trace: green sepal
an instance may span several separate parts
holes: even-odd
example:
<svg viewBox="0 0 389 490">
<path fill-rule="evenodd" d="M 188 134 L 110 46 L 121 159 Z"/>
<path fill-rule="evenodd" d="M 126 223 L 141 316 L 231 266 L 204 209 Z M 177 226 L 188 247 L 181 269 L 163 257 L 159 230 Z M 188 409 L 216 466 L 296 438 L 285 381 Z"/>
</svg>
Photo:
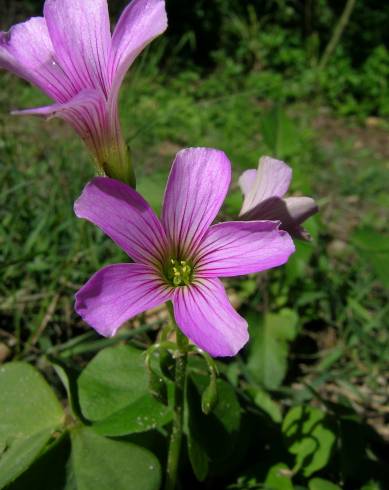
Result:
<svg viewBox="0 0 389 490">
<path fill-rule="evenodd" d="M 174 381 L 175 367 L 175 361 L 173 356 L 168 349 L 161 348 L 159 354 L 160 368 L 163 375 L 167 378 L 173 381 Z"/>
<path fill-rule="evenodd" d="M 168 405 L 168 395 L 167 386 L 162 376 L 153 370 L 152 368 L 148 367 L 149 385 L 149 390 L 151 394 L 155 399 L 159 401 L 165 405 Z"/>
</svg>

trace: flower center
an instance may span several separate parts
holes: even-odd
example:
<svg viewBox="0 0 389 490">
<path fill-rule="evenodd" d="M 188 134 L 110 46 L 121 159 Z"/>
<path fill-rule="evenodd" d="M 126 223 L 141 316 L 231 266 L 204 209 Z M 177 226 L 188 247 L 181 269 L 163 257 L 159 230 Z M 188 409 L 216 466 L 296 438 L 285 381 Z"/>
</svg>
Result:
<svg viewBox="0 0 389 490">
<path fill-rule="evenodd" d="M 193 276 L 193 268 L 188 262 L 184 260 L 171 259 L 166 269 L 166 276 L 170 283 L 171 282 L 173 286 L 179 286 L 188 285 L 192 282 Z"/>
</svg>

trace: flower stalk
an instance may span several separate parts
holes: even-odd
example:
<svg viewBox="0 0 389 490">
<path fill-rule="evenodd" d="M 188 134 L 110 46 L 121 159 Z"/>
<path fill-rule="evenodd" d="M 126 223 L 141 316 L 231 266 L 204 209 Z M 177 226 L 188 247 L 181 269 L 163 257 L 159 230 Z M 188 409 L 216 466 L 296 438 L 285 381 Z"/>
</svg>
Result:
<svg viewBox="0 0 389 490">
<path fill-rule="evenodd" d="M 170 437 L 166 471 L 165 490 L 175 490 L 177 479 L 178 466 L 180 457 L 182 441 L 184 413 L 185 390 L 186 382 L 187 350 L 188 340 L 181 332 L 175 323 L 174 316 L 172 310 L 171 305 L 168 305 L 172 323 L 175 325 L 176 333 L 177 353 L 175 369 L 173 419 Z"/>
</svg>

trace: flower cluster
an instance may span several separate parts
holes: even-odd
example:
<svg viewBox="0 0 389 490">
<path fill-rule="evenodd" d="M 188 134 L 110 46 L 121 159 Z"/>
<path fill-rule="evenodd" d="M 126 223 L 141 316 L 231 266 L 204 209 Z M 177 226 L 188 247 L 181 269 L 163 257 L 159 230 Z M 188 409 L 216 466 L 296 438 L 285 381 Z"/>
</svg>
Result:
<svg viewBox="0 0 389 490">
<path fill-rule="evenodd" d="M 231 165 L 224 152 L 206 148 L 189 148 L 178 153 L 172 167 L 166 188 L 160 220 L 141 195 L 133 189 L 135 180 L 127 148 L 121 132 L 118 114 L 118 93 L 126 71 L 147 44 L 167 28 L 167 19 L 164 0 L 133 0 L 124 10 L 111 37 L 107 0 L 45 0 L 44 17 L 35 17 L 0 34 L 0 66 L 37 86 L 55 102 L 51 105 L 15 113 L 63 118 L 74 127 L 94 155 L 98 168 L 106 177 L 97 177 L 88 183 L 75 205 L 75 214 L 96 224 L 133 260 L 128 263 L 111 265 L 99 270 L 76 294 L 76 310 L 86 322 L 104 336 L 112 336 L 124 322 L 143 311 L 166 302 L 172 302 L 176 323 L 183 333 L 198 346 L 214 356 L 231 356 L 236 354 L 248 340 L 247 322 L 232 308 L 220 278 L 260 272 L 284 264 L 295 249 L 291 236 L 304 239 L 309 236 L 301 226 L 302 222 L 318 210 L 314 201 L 306 197 L 284 197 L 291 180 L 291 169 L 284 163 L 268 157 L 261 158 L 258 170 L 248 170 L 239 179 L 244 198 L 240 221 L 213 224 L 229 188 L 231 177 Z"/>
</svg>

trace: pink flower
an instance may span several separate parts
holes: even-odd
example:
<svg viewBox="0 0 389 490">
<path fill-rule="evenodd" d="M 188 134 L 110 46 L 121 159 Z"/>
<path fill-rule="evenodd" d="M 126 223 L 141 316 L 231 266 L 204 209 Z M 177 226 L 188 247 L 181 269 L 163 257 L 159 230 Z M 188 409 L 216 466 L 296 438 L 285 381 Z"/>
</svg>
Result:
<svg viewBox="0 0 389 490">
<path fill-rule="evenodd" d="M 75 204 L 75 212 L 78 217 L 87 219 L 99 227 L 133 259 L 134 263 L 110 265 L 97 272 L 76 294 L 76 310 L 87 323 L 104 336 L 112 336 L 125 321 L 146 310 L 168 301 L 172 302 L 176 321 L 182 332 L 201 348 L 214 356 L 231 356 L 236 354 L 248 340 L 247 323 L 232 307 L 219 277 L 237 276 L 261 271 L 284 264 L 295 249 L 290 236 L 279 228 L 278 221 L 226 222 L 211 226 L 225 198 L 231 180 L 231 165 L 225 154 L 218 150 L 203 148 L 191 148 L 179 152 L 173 164 L 166 188 L 161 220 L 156 215 L 144 199 L 135 191 L 126 185 L 113 179 L 97 177 L 88 184 Z"/>
<path fill-rule="evenodd" d="M 118 98 L 119 90 L 127 70 L 144 47 L 165 30 L 167 23 L 164 0 L 134 0 L 125 8 L 111 37 L 107 0 L 46 0 L 44 7 L 44 17 L 36 17 L 12 27 L 10 32 L 0 32 L 0 67 L 10 71 L 35 85 L 56 102 L 51 106 L 14 112 L 20 114 L 31 114 L 46 117 L 59 117 L 70 123 L 83 139 L 94 156 L 98 167 L 108 175 L 133 184 L 133 174 L 126 145 L 122 137 L 118 115 Z"/>
<path fill-rule="evenodd" d="M 292 176 L 292 169 L 283 162 L 266 156 L 259 160 L 258 170 L 252 169 L 246 171 L 239 177 L 239 183 L 244 196 L 244 200 L 240 215 L 241 220 L 279 220 L 281 223 L 281 229 L 288 231 L 293 237 L 304 239 L 308 239 L 309 235 L 300 225 L 307 219 L 318 211 L 318 207 L 313 199 L 309 197 L 283 197 L 289 188 Z"/>
</svg>

